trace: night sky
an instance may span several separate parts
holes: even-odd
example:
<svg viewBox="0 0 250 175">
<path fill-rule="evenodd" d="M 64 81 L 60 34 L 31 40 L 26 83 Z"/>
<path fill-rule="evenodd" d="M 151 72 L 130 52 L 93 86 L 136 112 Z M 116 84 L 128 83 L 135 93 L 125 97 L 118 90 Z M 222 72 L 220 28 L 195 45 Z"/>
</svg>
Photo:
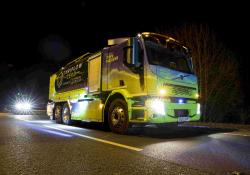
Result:
<svg viewBox="0 0 250 175">
<path fill-rule="evenodd" d="M 64 64 L 66 61 L 79 56 L 87 52 L 94 52 L 104 47 L 108 38 L 131 36 L 136 34 L 137 32 L 150 31 L 154 32 L 158 29 L 167 29 L 187 23 L 206 23 L 215 31 L 219 39 L 231 50 L 236 54 L 240 64 L 241 74 L 244 85 L 244 89 L 250 88 L 248 84 L 249 76 L 248 68 L 250 64 L 248 51 L 249 27 L 249 10 L 247 4 L 239 1 L 219 3 L 220 2 L 206 1 L 195 2 L 187 1 L 151 1 L 153 2 L 141 1 L 138 2 L 132 1 L 55 1 L 51 2 L 41 1 L 8 1 L 0 4 L 1 17 L 0 44 L 1 44 L 0 61 L 1 75 L 1 81 L 7 78 L 10 71 L 24 71 L 35 65 L 41 64 L 45 65 L 53 62 L 54 65 Z M 47 67 L 49 71 L 55 70 Z"/>
</svg>

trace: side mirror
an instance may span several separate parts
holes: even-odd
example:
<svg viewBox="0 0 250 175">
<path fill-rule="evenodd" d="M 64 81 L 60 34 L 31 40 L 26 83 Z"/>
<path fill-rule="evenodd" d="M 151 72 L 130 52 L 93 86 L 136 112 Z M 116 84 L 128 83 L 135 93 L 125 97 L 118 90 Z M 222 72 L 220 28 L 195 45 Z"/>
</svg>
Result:
<svg viewBox="0 0 250 175">
<path fill-rule="evenodd" d="M 128 40 L 128 44 L 125 48 L 124 46 L 124 62 L 127 66 L 136 68 L 137 67 L 141 67 L 140 59 L 138 59 L 142 56 L 141 49 L 139 49 L 139 44 L 137 40 L 137 38 L 133 37 Z"/>
<path fill-rule="evenodd" d="M 191 56 L 188 60 L 189 65 L 192 73 L 194 73 L 194 70 L 192 58 Z"/>
<path fill-rule="evenodd" d="M 129 45 L 123 48 L 124 56 L 124 63 L 129 66 L 133 66 L 133 62 L 132 58 L 133 52 L 133 46 Z"/>
</svg>

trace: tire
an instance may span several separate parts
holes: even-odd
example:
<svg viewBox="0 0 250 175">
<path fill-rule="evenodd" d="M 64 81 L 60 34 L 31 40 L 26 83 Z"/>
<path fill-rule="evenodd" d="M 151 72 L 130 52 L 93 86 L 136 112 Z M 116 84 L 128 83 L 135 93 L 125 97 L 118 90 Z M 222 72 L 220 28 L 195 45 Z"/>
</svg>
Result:
<svg viewBox="0 0 250 175">
<path fill-rule="evenodd" d="M 68 125 L 69 125 L 73 122 L 71 122 L 71 118 L 70 109 L 67 103 L 66 102 L 63 106 L 62 111 L 62 123 Z"/>
<path fill-rule="evenodd" d="M 120 134 L 124 134 L 127 132 L 129 125 L 128 113 L 127 104 L 124 100 L 120 99 L 115 99 L 111 104 L 108 111 L 108 123 L 111 130 L 116 133 Z"/>
<path fill-rule="evenodd" d="M 62 109 L 61 105 L 58 105 L 58 103 L 55 107 L 55 113 L 54 111 L 55 119 L 56 123 L 60 123 L 58 124 L 62 123 Z"/>
</svg>

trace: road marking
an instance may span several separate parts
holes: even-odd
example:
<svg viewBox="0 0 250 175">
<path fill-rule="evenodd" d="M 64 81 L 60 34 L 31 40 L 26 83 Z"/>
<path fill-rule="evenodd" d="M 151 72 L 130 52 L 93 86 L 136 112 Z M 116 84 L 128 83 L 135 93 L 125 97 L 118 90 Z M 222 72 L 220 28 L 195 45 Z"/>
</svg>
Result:
<svg viewBox="0 0 250 175">
<path fill-rule="evenodd" d="M 18 118 L 14 118 L 20 120 L 31 123 L 45 124 L 50 124 L 53 123 L 49 120 L 29 120 Z"/>
<path fill-rule="evenodd" d="M 137 151 L 141 151 L 144 149 L 134 147 L 121 144 L 105 140 L 92 137 L 84 135 L 83 135 L 69 131 L 57 128 L 56 128 L 49 126 L 44 126 L 46 127 L 50 127 L 54 129 L 60 130 L 66 132 L 68 132 L 72 134 L 78 135 L 78 136 L 87 138 L 101 142 L 117 146 L 133 150 Z M 246 134 L 229 133 L 228 133 L 221 133 L 227 135 L 239 136 L 250 137 L 250 135 Z M 15 118 L 17 119 L 28 122 L 33 122 L 31 121 L 19 118 Z"/>
<path fill-rule="evenodd" d="M 7 117 L 5 116 L 10 114 L 12 113 L 4 112 L 0 112 L 0 117 Z"/>
<path fill-rule="evenodd" d="M 100 142 L 116 146 L 132 150 L 137 151 L 138 151 L 138 152 L 143 150 L 143 149 L 135 147 L 122 144 L 106 140 L 93 137 L 77 133 L 62 129 L 50 126 L 44 125 L 46 127 L 62 131 L 68 133 L 79 136 L 85 138 L 86 138 Z M 17 118 L 17 119 L 27 122 L 33 122 L 31 121 L 19 118 Z"/>
<path fill-rule="evenodd" d="M 44 125 L 46 127 L 53 129 L 62 131 L 68 133 L 79 136 L 85 138 L 93 140 L 104 143 L 120 147 L 128 149 L 135 151 L 139 151 L 138 152 L 143 150 L 143 149 L 135 147 L 122 144 L 106 140 L 93 137 L 77 133 L 65 130 L 50 126 Z"/>
<path fill-rule="evenodd" d="M 21 120 L 27 122 L 31 122 L 28 120 L 16 117 L 13 119 Z"/>
<path fill-rule="evenodd" d="M 246 134 L 242 134 L 232 133 L 222 133 L 226 135 L 230 135 L 239 136 L 250 137 L 250 135 Z"/>
</svg>

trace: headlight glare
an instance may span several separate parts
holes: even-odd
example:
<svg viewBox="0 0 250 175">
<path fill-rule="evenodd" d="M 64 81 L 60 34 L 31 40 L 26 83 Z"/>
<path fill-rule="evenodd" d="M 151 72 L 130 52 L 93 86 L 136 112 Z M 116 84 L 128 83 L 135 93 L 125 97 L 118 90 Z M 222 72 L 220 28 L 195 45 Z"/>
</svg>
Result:
<svg viewBox="0 0 250 175">
<path fill-rule="evenodd" d="M 200 103 L 197 103 L 197 114 L 200 114 Z"/>
<path fill-rule="evenodd" d="M 16 103 L 15 106 L 16 109 L 21 110 L 22 108 L 22 104 L 20 103 Z"/>
<path fill-rule="evenodd" d="M 167 90 L 165 89 L 160 89 L 159 94 L 161 96 L 163 96 L 167 94 Z"/>
<path fill-rule="evenodd" d="M 21 103 L 22 102 L 19 102 L 15 104 L 15 108 L 18 110 L 29 110 L 33 107 L 32 106 L 29 102 L 25 102 Z"/>
<path fill-rule="evenodd" d="M 151 104 L 151 107 L 153 111 L 153 113 L 163 115 L 165 115 L 165 109 L 164 102 L 162 100 L 158 99 L 154 99 Z"/>
</svg>

